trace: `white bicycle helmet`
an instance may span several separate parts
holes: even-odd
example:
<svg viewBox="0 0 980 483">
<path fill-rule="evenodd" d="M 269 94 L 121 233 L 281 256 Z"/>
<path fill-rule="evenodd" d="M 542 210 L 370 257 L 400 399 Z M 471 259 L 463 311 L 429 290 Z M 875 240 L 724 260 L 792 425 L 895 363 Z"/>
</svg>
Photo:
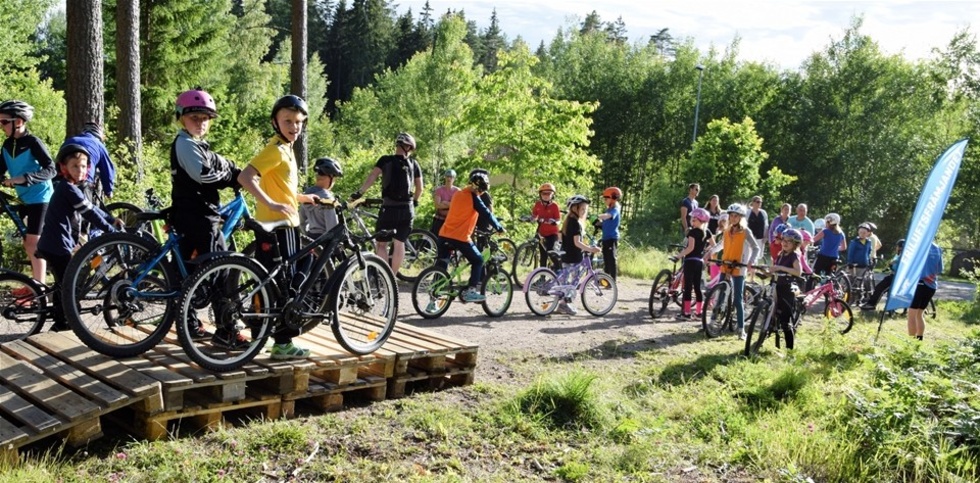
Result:
<svg viewBox="0 0 980 483">
<path fill-rule="evenodd" d="M 839 225 L 841 221 L 841 218 L 839 214 L 835 213 L 828 213 L 824 218 L 827 224 Z"/>
<path fill-rule="evenodd" d="M 572 196 L 568 199 L 566 203 L 566 207 L 570 209 L 572 207 L 583 203 L 586 204 L 590 204 L 590 200 L 582 194 L 577 194 Z"/>
<path fill-rule="evenodd" d="M 748 211 L 747 207 L 743 205 L 738 203 L 734 203 L 729 206 L 726 212 L 732 214 L 737 214 L 743 217 L 748 216 Z"/>
</svg>

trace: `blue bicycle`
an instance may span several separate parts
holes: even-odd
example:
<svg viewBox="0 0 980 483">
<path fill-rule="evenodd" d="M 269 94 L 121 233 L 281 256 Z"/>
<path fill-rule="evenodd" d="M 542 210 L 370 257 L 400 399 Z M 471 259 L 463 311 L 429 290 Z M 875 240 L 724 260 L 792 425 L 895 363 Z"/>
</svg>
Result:
<svg viewBox="0 0 980 483">
<path fill-rule="evenodd" d="M 88 242 L 73 256 L 66 270 L 62 293 L 62 301 L 66 321 L 78 337 L 89 347 L 108 356 L 120 358 L 137 356 L 153 348 L 165 337 L 173 324 L 183 280 L 194 270 L 188 263 L 200 264 L 212 257 L 206 255 L 189 262 L 180 257 L 178 246 L 180 236 L 171 227 L 162 246 L 151 234 L 141 230 L 136 233 L 123 232 L 104 235 Z M 242 194 L 237 192 L 235 198 L 219 210 L 223 220 L 222 232 L 234 251 L 232 234 L 250 215 Z M 150 223 L 166 219 L 169 208 L 158 212 L 144 212 L 136 214 L 138 221 Z"/>
</svg>

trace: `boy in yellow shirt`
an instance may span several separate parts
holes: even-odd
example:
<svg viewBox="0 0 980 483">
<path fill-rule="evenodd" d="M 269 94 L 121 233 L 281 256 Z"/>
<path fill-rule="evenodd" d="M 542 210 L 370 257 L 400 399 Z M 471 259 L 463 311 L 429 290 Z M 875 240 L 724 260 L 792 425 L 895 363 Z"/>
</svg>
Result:
<svg viewBox="0 0 980 483">
<path fill-rule="evenodd" d="M 274 236 L 279 248 L 281 257 L 288 258 L 301 248 L 298 209 L 299 203 L 316 203 L 316 196 L 298 193 L 298 167 L 292 145 L 300 137 L 308 116 L 308 107 L 303 99 L 294 95 L 288 95 L 279 99 L 272 109 L 271 122 L 276 133 L 262 151 L 258 153 L 242 171 L 237 178 L 242 187 L 257 198 L 255 219 L 260 222 L 289 221 L 289 226 L 276 230 Z M 282 329 L 273 335 L 274 343 L 271 352 L 271 359 L 290 359 L 305 358 L 310 355 L 310 350 L 293 345 L 292 339 L 299 334 L 295 330 Z M 257 233 L 257 245 L 256 259 L 266 267 L 273 267 L 272 239 L 265 243 Z M 292 273 L 307 271 L 311 259 L 307 257 L 296 262 Z"/>
</svg>

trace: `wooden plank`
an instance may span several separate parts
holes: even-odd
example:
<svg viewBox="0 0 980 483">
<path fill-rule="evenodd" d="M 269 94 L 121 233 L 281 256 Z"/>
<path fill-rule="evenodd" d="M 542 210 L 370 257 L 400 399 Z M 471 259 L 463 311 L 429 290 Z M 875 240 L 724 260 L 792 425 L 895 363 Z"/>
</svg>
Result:
<svg viewBox="0 0 980 483">
<path fill-rule="evenodd" d="M 41 433 L 52 429 L 61 424 L 61 421 L 38 408 L 33 404 L 18 395 L 5 386 L 0 385 L 0 409 L 29 427 L 32 432 Z"/>
<path fill-rule="evenodd" d="M 67 364 L 39 349 L 23 341 L 14 341 L 2 345 L 2 350 L 25 361 L 32 361 L 34 365 L 41 368 L 45 375 L 96 401 L 105 408 L 112 409 L 122 406 L 129 400 L 129 396 L 83 372 Z"/>
<path fill-rule="evenodd" d="M 408 335 L 415 335 L 419 337 L 424 337 L 432 341 L 439 341 L 445 345 L 463 348 L 477 348 L 478 346 L 470 342 L 440 333 L 409 324 L 401 323 L 397 324 L 394 331 Z"/>
<path fill-rule="evenodd" d="M 40 370 L 5 353 L 0 353 L 0 380 L 6 381 L 10 388 L 24 396 L 65 417 L 70 421 L 77 421 L 81 419 L 95 417 L 100 413 L 101 409 L 98 405 L 73 392 L 68 388 L 43 375 Z"/>
<path fill-rule="evenodd" d="M 139 396 L 147 396 L 160 393 L 160 383 L 156 380 L 131 369 L 117 360 L 91 350 L 77 339 L 74 335 L 68 336 L 63 333 L 56 333 L 52 332 L 29 337 L 28 342 L 56 357 L 125 392 Z"/>
<path fill-rule="evenodd" d="M 17 426 L 3 418 L 0 418 L 0 447 L 11 445 L 13 445 L 29 437 L 29 435 Z"/>
</svg>

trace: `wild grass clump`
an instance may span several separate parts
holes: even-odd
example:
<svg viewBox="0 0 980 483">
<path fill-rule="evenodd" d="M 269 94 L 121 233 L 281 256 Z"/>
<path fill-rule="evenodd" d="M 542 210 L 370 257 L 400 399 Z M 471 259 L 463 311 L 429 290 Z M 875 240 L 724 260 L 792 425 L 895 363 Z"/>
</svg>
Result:
<svg viewBox="0 0 980 483">
<path fill-rule="evenodd" d="M 938 347 L 934 350 L 926 350 L 917 342 L 875 356 L 875 367 L 868 382 L 859 385 L 848 392 L 845 406 L 838 421 L 838 429 L 863 450 L 853 454 L 857 467 L 870 474 L 887 475 L 882 479 L 928 481 L 964 480 L 975 481 L 980 477 L 980 376 L 976 364 L 980 357 L 980 331 Z"/>
<path fill-rule="evenodd" d="M 515 414 L 523 414 L 542 424 L 555 429 L 587 429 L 596 430 L 604 428 L 607 419 L 601 407 L 598 396 L 592 387 L 598 376 L 577 371 L 568 374 L 539 381 L 515 397 L 508 406 L 508 412 Z"/>
</svg>

